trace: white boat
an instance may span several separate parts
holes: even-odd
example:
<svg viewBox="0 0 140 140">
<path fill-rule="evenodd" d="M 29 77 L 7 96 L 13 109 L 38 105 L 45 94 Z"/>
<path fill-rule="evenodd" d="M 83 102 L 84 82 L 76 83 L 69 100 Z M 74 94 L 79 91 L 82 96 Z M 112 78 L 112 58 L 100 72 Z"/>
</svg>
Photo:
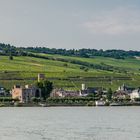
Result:
<svg viewBox="0 0 140 140">
<path fill-rule="evenodd" d="M 96 106 L 105 106 L 105 101 L 95 101 Z"/>
</svg>

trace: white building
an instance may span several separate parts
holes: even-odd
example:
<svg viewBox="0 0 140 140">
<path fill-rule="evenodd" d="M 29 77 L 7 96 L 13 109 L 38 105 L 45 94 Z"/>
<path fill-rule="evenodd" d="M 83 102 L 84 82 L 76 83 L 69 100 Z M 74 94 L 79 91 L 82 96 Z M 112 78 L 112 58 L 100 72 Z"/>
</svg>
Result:
<svg viewBox="0 0 140 140">
<path fill-rule="evenodd" d="M 130 95 L 131 100 L 134 100 L 136 98 L 140 98 L 140 89 L 136 89 L 138 90 L 133 90 L 131 94 Z"/>
</svg>

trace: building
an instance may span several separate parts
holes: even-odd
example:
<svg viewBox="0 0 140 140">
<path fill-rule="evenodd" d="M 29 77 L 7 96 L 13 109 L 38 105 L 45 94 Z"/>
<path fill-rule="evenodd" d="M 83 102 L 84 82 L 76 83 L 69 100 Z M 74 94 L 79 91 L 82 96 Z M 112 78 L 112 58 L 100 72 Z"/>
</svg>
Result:
<svg viewBox="0 0 140 140">
<path fill-rule="evenodd" d="M 105 91 L 102 87 L 87 87 L 87 88 L 84 88 L 82 87 L 82 90 L 80 91 L 80 94 L 81 96 L 86 96 L 90 94 L 102 94 L 103 95 Z M 83 85 L 82 85 L 83 86 Z"/>
<path fill-rule="evenodd" d="M 0 87 L 0 97 L 9 97 L 10 96 L 9 92 L 8 92 L 2 87 Z"/>
<path fill-rule="evenodd" d="M 132 91 L 136 88 L 129 87 L 124 84 L 123 85 L 119 87 L 117 91 L 121 91 L 124 92 L 128 94 L 132 93 Z"/>
<path fill-rule="evenodd" d="M 118 99 L 129 99 L 132 97 L 130 97 L 132 92 L 136 89 L 135 88 L 127 86 L 124 84 L 122 86 L 118 87 L 118 88 L 114 94 L 113 93 L 113 98 Z"/>
<path fill-rule="evenodd" d="M 84 84 L 82 84 L 82 90 L 86 90 L 86 85 Z"/>
<path fill-rule="evenodd" d="M 78 91 L 65 90 L 61 89 L 54 89 L 51 94 L 50 96 L 53 97 L 76 97 L 80 96 L 80 92 Z"/>
<path fill-rule="evenodd" d="M 105 91 L 107 90 L 101 87 L 86 87 L 86 85 L 84 84 L 81 85 L 80 96 L 86 96 L 90 94 L 98 94 L 102 95 L 106 94 L 107 91 Z"/>
<path fill-rule="evenodd" d="M 128 92 L 120 90 L 121 91 L 117 91 L 113 94 L 112 98 L 117 99 L 129 99 L 130 98 L 130 94 Z"/>
<path fill-rule="evenodd" d="M 45 80 L 45 74 L 38 74 L 38 82 L 41 82 L 39 81 Z"/>
<path fill-rule="evenodd" d="M 26 103 L 31 101 L 32 97 L 37 97 L 37 98 L 41 97 L 41 90 L 40 89 L 33 86 L 26 85 L 25 87 L 19 86 L 20 85 L 15 85 L 12 90 L 11 92 L 12 96 L 13 99 L 17 99 L 22 103 Z"/>
<path fill-rule="evenodd" d="M 130 95 L 131 100 L 135 100 L 136 98 L 140 98 L 140 87 L 139 89 L 133 90 L 131 94 Z"/>
</svg>

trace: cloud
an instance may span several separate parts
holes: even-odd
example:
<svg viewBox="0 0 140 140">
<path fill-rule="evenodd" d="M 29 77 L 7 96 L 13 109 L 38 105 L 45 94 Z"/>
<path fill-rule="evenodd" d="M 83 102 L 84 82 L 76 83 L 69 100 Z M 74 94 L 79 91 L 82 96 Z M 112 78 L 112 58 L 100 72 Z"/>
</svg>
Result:
<svg viewBox="0 0 140 140">
<path fill-rule="evenodd" d="M 102 13 L 95 16 L 90 20 L 87 21 L 82 24 L 84 27 L 85 28 L 89 31 L 94 34 L 99 34 L 114 35 L 127 34 L 136 33 L 140 33 L 140 10 L 137 9 L 137 10 L 133 7 L 129 7 L 125 8 L 118 8 L 111 11 L 107 11 Z"/>
</svg>

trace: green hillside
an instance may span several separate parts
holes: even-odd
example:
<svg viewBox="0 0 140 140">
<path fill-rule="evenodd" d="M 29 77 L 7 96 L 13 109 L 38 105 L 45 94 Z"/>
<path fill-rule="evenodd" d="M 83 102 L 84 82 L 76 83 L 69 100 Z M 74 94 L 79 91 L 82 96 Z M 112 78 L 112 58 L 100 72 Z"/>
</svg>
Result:
<svg viewBox="0 0 140 140">
<path fill-rule="evenodd" d="M 131 86 L 138 87 L 140 86 L 140 60 L 134 59 L 135 58 L 117 59 L 105 57 L 99 57 L 89 58 L 75 57 L 56 55 L 36 54 L 39 56 L 43 56 L 47 57 L 47 59 L 43 58 L 38 58 L 26 56 L 16 56 L 15 55 L 14 60 L 9 60 L 8 56 L 0 56 L 0 85 L 10 89 L 14 84 L 30 84 L 34 83 L 37 79 L 37 74 L 40 73 L 44 73 L 49 80 L 53 81 L 55 87 L 62 87 L 68 89 L 72 89 L 76 90 L 80 89 L 82 83 L 86 83 L 88 87 L 89 86 L 102 86 L 106 88 L 110 87 L 114 89 L 115 89 L 120 85 L 124 83 L 125 83 Z M 111 70 L 101 70 L 100 68 L 102 66 L 111 68 Z M 96 66 L 95 68 L 91 65 L 93 64 Z M 76 64 L 77 62 L 78 61 L 78 64 Z M 79 64 L 80 61 L 81 64 Z M 86 65 L 83 64 L 85 63 Z"/>
</svg>

